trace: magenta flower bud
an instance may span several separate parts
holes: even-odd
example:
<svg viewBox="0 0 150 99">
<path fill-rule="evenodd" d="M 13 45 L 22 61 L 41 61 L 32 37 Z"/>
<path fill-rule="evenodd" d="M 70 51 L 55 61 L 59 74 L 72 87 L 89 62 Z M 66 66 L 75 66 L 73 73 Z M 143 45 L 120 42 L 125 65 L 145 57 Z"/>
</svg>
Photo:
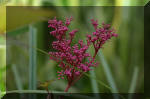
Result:
<svg viewBox="0 0 150 99">
<path fill-rule="evenodd" d="M 90 41 L 94 42 L 99 38 L 95 37 Z"/>
<path fill-rule="evenodd" d="M 71 76 L 72 74 L 71 73 L 71 69 L 67 70 L 65 70 L 64 74 L 68 75 L 66 76 Z"/>
<path fill-rule="evenodd" d="M 66 26 L 69 26 L 73 18 L 72 17 L 70 18 L 66 18 L 66 23 L 65 21 Z"/>
<path fill-rule="evenodd" d="M 97 29 L 98 24 L 98 20 L 95 21 L 94 19 L 91 19 L 91 21 L 95 29 Z"/>
<path fill-rule="evenodd" d="M 76 56 L 71 57 L 72 60 L 75 60 L 76 58 Z"/>
<path fill-rule="evenodd" d="M 95 32 L 93 32 L 93 35 L 97 35 L 97 33 Z"/>
<path fill-rule="evenodd" d="M 118 35 L 119 34 L 113 33 L 112 32 L 112 36 L 117 37 Z"/>
<path fill-rule="evenodd" d="M 76 70 L 75 75 L 79 76 L 77 75 L 80 75 L 80 73 L 81 72 L 77 71 Z"/>
<path fill-rule="evenodd" d="M 91 35 L 87 35 L 87 37 L 90 41 L 91 39 Z"/>
<path fill-rule="evenodd" d="M 79 31 L 76 29 L 74 30 L 69 33 L 71 37 L 74 37 L 75 33 Z"/>
</svg>

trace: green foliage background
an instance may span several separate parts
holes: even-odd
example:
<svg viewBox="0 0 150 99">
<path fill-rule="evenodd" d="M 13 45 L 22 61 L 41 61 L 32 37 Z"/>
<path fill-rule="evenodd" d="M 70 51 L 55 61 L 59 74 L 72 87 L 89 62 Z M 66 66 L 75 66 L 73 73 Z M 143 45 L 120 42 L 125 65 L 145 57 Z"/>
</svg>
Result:
<svg viewBox="0 0 150 99">
<path fill-rule="evenodd" d="M 113 39 L 108 42 L 104 47 L 104 49 L 102 49 L 104 57 L 97 56 L 97 61 L 100 61 L 101 65 L 96 68 L 94 75 L 92 73 L 88 73 L 93 77 L 88 77 L 86 76 L 82 79 L 74 86 L 69 90 L 72 92 L 107 92 L 113 92 L 101 84 L 97 83 L 100 81 L 109 86 L 114 87 L 113 84 L 111 85 L 112 79 L 108 79 L 112 77 L 118 92 L 124 93 L 133 92 L 144 92 L 144 41 L 143 18 L 143 9 L 139 7 L 119 7 L 122 6 L 144 6 L 147 0 L 140 1 L 136 0 L 131 1 L 123 0 L 112 0 L 111 2 L 107 0 L 92 0 L 54 0 L 49 1 L 47 0 L 41 1 L 29 0 L 25 1 L 21 0 L 14 0 L 7 3 L 3 3 L 0 10 L 1 15 L 0 18 L 2 20 L 0 24 L 0 89 L 2 93 L 5 93 L 6 64 L 6 47 L 5 26 L 6 22 L 3 20 L 6 20 L 6 6 L 4 5 L 8 5 L 19 6 L 17 5 L 25 6 L 29 5 L 34 6 L 61 6 L 59 7 L 55 7 L 52 9 L 47 8 L 39 9 L 32 9 L 30 10 L 26 8 L 19 9 L 15 8 L 16 12 L 12 12 L 9 17 L 10 27 L 7 27 L 7 33 L 14 39 L 12 40 L 14 43 L 7 47 L 10 49 L 7 52 L 11 56 L 7 62 L 7 73 L 12 75 L 7 76 L 7 79 L 14 81 L 6 84 L 9 89 L 14 90 L 27 90 L 29 85 L 28 81 L 29 73 L 29 66 L 28 62 L 30 58 L 30 54 L 28 54 L 28 47 L 29 43 L 27 39 L 28 37 L 29 26 L 31 25 L 37 29 L 37 48 L 43 50 L 47 52 L 53 49 L 49 46 L 54 39 L 49 34 L 47 28 L 47 20 L 54 17 L 55 15 L 64 20 L 64 16 L 71 16 L 73 11 L 74 20 L 70 28 L 77 28 L 81 31 L 77 35 L 75 41 L 79 39 L 85 39 L 84 36 L 87 33 L 91 33 L 93 29 L 91 27 L 90 22 L 90 18 L 93 17 L 99 20 L 99 23 L 104 22 L 112 24 L 119 36 L 117 39 Z M 37 62 L 37 73 L 36 78 L 37 88 L 35 89 L 39 90 L 38 86 L 38 82 L 45 82 L 46 80 L 50 80 L 54 78 L 57 78 L 56 71 L 57 64 L 49 59 L 47 55 L 38 50 L 36 64 Z M 57 80 L 49 86 L 49 90 L 54 90 L 63 91 L 66 86 L 66 82 L 62 80 L 60 81 Z M 101 8 L 91 7 L 62 7 L 65 6 L 106 6 Z M 23 21 L 12 21 L 16 18 L 25 13 L 24 18 L 17 19 Z M 107 62 L 109 70 L 104 68 L 105 64 L 104 60 Z M 107 6 L 115 6 L 111 8 Z M 108 73 L 107 70 L 111 72 L 111 74 Z M 96 76 L 96 80 L 92 79 Z M 13 58 L 14 54 L 16 58 Z M 94 88 L 98 86 L 98 89 Z M 25 16 L 28 14 L 29 16 Z"/>
</svg>

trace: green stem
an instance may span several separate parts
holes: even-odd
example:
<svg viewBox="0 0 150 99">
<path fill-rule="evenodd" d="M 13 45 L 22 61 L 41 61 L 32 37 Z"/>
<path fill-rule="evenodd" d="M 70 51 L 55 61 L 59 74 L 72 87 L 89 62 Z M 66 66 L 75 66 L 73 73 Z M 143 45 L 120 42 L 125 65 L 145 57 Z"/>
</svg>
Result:
<svg viewBox="0 0 150 99">
<path fill-rule="evenodd" d="M 47 91 L 45 90 L 13 90 L 11 91 L 6 91 L 7 94 L 14 93 L 47 93 Z M 56 91 L 52 91 L 50 92 L 57 93 L 63 93 L 65 92 Z"/>
<path fill-rule="evenodd" d="M 104 69 L 104 71 L 106 75 L 106 77 L 111 87 L 112 94 L 113 93 L 119 93 L 117 88 L 113 77 L 110 69 L 105 59 L 101 50 L 100 50 L 98 54 L 101 61 L 102 65 Z M 115 99 L 119 99 L 119 96 L 117 94 L 113 94 L 113 95 Z"/>
<path fill-rule="evenodd" d="M 135 67 L 134 70 L 131 83 L 130 87 L 128 92 L 130 93 L 128 97 L 128 99 L 132 99 L 132 95 L 134 95 L 131 93 L 137 93 L 135 91 L 138 77 L 138 71 L 139 73 L 138 67 Z"/>
<path fill-rule="evenodd" d="M 112 89 L 113 94 L 114 93 L 118 93 L 118 91 L 113 77 L 109 67 L 103 55 L 102 51 L 98 51 L 100 52 L 98 54 L 101 61 L 102 65 L 104 69 L 104 71 L 106 75 L 108 81 Z"/>
<path fill-rule="evenodd" d="M 29 27 L 29 89 L 34 90 L 36 89 L 36 69 L 37 71 L 36 67 L 37 63 L 36 65 L 36 49 L 34 49 L 34 46 L 36 48 L 36 27 L 35 29 L 32 25 L 30 26 Z"/>
<path fill-rule="evenodd" d="M 16 83 L 17 88 L 18 90 L 22 90 L 23 88 L 22 89 L 22 84 L 21 79 L 19 73 L 15 64 L 14 63 L 11 67 L 13 72 Z"/>
<path fill-rule="evenodd" d="M 95 79 L 90 78 L 92 86 L 93 92 L 94 93 L 99 93 L 98 85 Z M 91 76 L 92 77 L 96 78 L 95 71 L 93 70 L 91 71 L 89 71 Z M 96 99 L 100 99 L 100 95 L 99 94 L 95 94 Z"/>
<path fill-rule="evenodd" d="M 68 91 L 71 86 L 69 83 L 68 84 L 65 90 L 64 91 L 64 92 L 68 92 Z"/>
<path fill-rule="evenodd" d="M 84 73 L 84 75 L 88 76 L 87 77 L 95 79 L 99 84 L 109 89 L 110 90 L 111 90 L 113 89 L 101 81 L 96 79 L 95 77 L 91 77 L 88 73 Z"/>
<path fill-rule="evenodd" d="M 38 93 L 42 93 L 40 94 L 44 93 L 43 94 L 48 92 L 45 90 L 13 90 L 11 91 L 7 91 L 6 94 L 17 93 L 35 93 L 33 94 Z M 72 94 L 69 96 L 74 98 L 77 97 L 75 98 L 88 99 L 95 99 L 92 97 L 78 94 Z M 58 91 L 49 91 L 52 93 L 57 93 L 59 95 L 63 95 L 66 96 L 64 95 L 68 96 L 69 95 L 64 92 Z"/>
</svg>

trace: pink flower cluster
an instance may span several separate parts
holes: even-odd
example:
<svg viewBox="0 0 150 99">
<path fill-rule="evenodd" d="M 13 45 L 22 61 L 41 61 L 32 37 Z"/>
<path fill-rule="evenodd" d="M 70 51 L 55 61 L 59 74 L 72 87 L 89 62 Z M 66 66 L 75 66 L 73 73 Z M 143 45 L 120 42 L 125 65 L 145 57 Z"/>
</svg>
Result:
<svg viewBox="0 0 150 99">
<path fill-rule="evenodd" d="M 98 23 L 97 19 L 96 21 L 93 19 L 91 19 L 92 24 L 95 30 L 92 34 L 93 35 L 87 35 L 87 44 L 90 45 L 92 43 L 94 47 L 95 51 L 95 55 L 96 55 L 98 51 L 105 43 L 105 42 L 113 37 L 117 37 L 119 35 L 113 32 L 115 31 L 112 29 L 110 29 L 110 24 L 108 24 L 102 23 L 102 27 L 98 27 Z"/>
<path fill-rule="evenodd" d="M 110 25 L 102 23 L 104 24 L 101 25 L 103 26 L 98 28 L 98 21 L 93 20 L 93 19 L 91 20 L 95 30 L 92 35 L 87 35 L 87 43 L 85 44 L 84 45 L 83 40 L 79 40 L 77 44 L 72 45 L 72 42 L 75 36 L 75 35 L 78 31 L 79 30 L 75 29 L 69 32 L 69 27 L 71 20 L 72 22 L 72 16 L 71 18 L 67 18 L 65 23 L 64 24 L 61 20 L 57 20 L 56 17 L 53 19 L 48 21 L 49 25 L 47 26 L 53 30 L 49 33 L 58 39 L 55 42 L 54 40 L 52 44 L 53 48 L 57 51 L 53 52 L 49 52 L 50 58 L 50 59 L 54 60 L 58 63 L 61 70 L 56 72 L 58 73 L 58 79 L 62 79 L 66 78 L 67 79 L 69 84 L 70 84 L 79 77 L 85 72 L 87 72 L 91 70 L 90 67 L 94 67 L 98 64 L 95 62 L 94 63 L 95 57 L 98 51 L 107 40 L 114 36 L 115 37 L 117 36 L 111 28 L 110 30 Z M 95 49 L 95 53 L 94 56 L 91 56 L 90 53 L 87 52 L 88 48 L 92 43 Z M 69 36 L 66 35 L 70 34 L 69 35 Z"/>
</svg>

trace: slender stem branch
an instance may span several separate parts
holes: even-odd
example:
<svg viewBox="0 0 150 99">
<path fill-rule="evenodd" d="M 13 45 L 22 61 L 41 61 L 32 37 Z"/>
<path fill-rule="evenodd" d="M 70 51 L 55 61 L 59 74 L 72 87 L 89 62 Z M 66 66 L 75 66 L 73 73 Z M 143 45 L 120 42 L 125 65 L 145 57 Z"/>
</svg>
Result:
<svg viewBox="0 0 150 99">
<path fill-rule="evenodd" d="M 98 51 L 96 49 L 94 56 L 93 55 L 93 60 L 94 60 L 96 56 Z"/>
<path fill-rule="evenodd" d="M 49 91 L 48 86 L 46 89 L 48 93 L 47 99 L 51 99 L 51 93 Z"/>
<path fill-rule="evenodd" d="M 78 75 L 78 78 L 74 80 L 71 84 L 72 87 L 82 76 L 83 75 L 83 71 L 80 75 L 79 77 Z"/>
<path fill-rule="evenodd" d="M 69 88 L 72 86 L 82 77 L 83 73 L 81 73 L 75 80 L 70 83 L 69 82 L 64 92 L 68 92 Z"/>
<path fill-rule="evenodd" d="M 68 91 L 71 86 L 69 83 L 68 84 L 65 90 L 64 91 L 64 92 L 68 92 Z"/>
</svg>

